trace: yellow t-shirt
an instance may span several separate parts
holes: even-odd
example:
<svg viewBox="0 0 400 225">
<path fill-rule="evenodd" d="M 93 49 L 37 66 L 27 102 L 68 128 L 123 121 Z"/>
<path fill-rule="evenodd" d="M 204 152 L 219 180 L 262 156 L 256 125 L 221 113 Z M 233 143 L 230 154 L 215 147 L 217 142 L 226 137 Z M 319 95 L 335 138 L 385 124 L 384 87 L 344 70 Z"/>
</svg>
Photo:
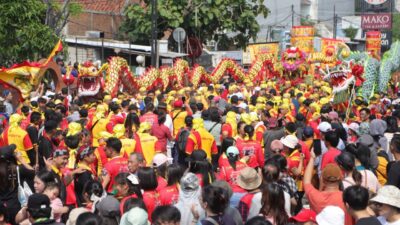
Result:
<svg viewBox="0 0 400 225">
<path fill-rule="evenodd" d="M 157 140 L 159 140 L 156 137 L 151 135 L 147 133 L 138 133 L 138 137 L 139 136 L 142 149 L 143 155 L 146 161 L 148 167 L 149 166 L 152 164 L 152 160 L 155 154 L 155 145 Z"/>
<path fill-rule="evenodd" d="M 201 139 L 201 148 L 206 152 L 208 160 L 209 159 L 211 159 L 212 151 L 211 153 L 213 144 L 215 141 L 215 139 L 213 135 L 209 133 L 206 129 L 202 128 L 200 128 L 196 130 L 199 132 Z"/>
<path fill-rule="evenodd" d="M 109 121 L 108 119 L 103 118 L 99 120 L 100 121 L 96 123 L 97 120 L 92 122 L 92 127 L 94 123 L 94 127 L 92 128 L 93 146 L 93 147 L 97 147 L 99 146 L 98 139 L 102 138 L 101 137 L 100 133 L 107 130 L 106 127 Z"/>
<path fill-rule="evenodd" d="M 120 140 L 122 144 L 122 146 L 120 154 L 123 157 L 125 153 L 128 156 L 135 151 L 136 141 L 133 139 L 125 138 L 121 138 Z"/>
<path fill-rule="evenodd" d="M 19 152 L 26 163 L 30 163 L 30 160 L 26 152 L 27 151 L 31 149 L 33 147 L 28 135 L 26 131 L 19 127 L 10 127 L 8 131 L 8 132 L 3 132 L 3 136 L 3 140 L 7 139 L 9 143 L 5 143 L 9 145 L 11 144 L 15 144 L 16 146 L 16 152 Z M 30 140 L 25 140 L 25 138 L 27 138 Z M 7 137 L 4 136 L 7 133 Z"/>
<path fill-rule="evenodd" d="M 187 115 L 187 112 L 185 111 L 177 110 L 173 110 L 172 113 L 172 118 L 176 118 L 172 120 L 174 121 L 173 122 L 174 134 L 175 135 L 179 132 L 180 128 L 186 127 L 185 126 L 185 119 Z"/>
</svg>

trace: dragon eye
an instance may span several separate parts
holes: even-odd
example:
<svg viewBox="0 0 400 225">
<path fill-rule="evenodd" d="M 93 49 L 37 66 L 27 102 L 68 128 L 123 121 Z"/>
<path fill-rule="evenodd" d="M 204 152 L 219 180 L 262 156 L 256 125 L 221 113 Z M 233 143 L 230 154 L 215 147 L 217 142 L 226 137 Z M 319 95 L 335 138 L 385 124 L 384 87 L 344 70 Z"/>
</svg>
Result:
<svg viewBox="0 0 400 225">
<path fill-rule="evenodd" d="M 94 69 L 93 67 L 92 72 L 95 72 L 95 68 Z"/>
</svg>

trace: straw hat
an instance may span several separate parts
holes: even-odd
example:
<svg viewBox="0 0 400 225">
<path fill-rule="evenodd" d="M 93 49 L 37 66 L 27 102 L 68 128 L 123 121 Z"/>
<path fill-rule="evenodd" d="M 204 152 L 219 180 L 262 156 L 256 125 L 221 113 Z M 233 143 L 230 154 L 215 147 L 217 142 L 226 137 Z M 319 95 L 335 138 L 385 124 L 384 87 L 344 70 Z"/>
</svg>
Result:
<svg viewBox="0 0 400 225">
<path fill-rule="evenodd" d="M 240 171 L 240 173 L 237 179 L 237 184 L 242 188 L 246 190 L 253 190 L 257 188 L 261 185 L 262 181 L 262 177 L 261 176 L 255 169 L 250 167 L 246 167 Z"/>
</svg>

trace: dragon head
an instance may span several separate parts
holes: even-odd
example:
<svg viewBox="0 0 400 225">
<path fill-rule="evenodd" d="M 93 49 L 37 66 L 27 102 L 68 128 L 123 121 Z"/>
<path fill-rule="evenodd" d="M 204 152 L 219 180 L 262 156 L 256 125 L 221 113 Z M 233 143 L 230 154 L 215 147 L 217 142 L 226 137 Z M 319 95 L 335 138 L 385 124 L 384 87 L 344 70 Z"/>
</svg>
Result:
<svg viewBox="0 0 400 225">
<path fill-rule="evenodd" d="M 99 93 L 100 90 L 102 85 L 101 84 L 101 74 L 99 74 L 99 70 L 94 66 L 92 62 L 88 61 L 80 65 L 78 69 L 79 73 L 78 80 L 78 92 L 80 96 L 94 96 Z"/>
<path fill-rule="evenodd" d="M 282 63 L 284 70 L 286 70 L 288 72 L 293 72 L 299 69 L 302 63 L 303 64 L 305 61 L 305 54 L 297 47 L 290 47 L 283 53 L 282 58 Z"/>
</svg>

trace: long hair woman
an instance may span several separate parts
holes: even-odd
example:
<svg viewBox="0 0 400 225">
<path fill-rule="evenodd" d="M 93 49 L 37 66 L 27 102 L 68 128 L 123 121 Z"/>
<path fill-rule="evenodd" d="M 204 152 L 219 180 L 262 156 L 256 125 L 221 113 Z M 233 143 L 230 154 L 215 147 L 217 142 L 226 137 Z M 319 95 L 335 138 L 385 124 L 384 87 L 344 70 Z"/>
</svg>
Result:
<svg viewBox="0 0 400 225">
<path fill-rule="evenodd" d="M 136 140 L 135 136 L 136 133 L 139 129 L 140 125 L 140 121 L 138 115 L 135 113 L 129 113 L 127 116 L 125 121 L 126 135 L 128 138 L 132 138 Z"/>
<path fill-rule="evenodd" d="M 121 216 L 124 212 L 123 208 L 124 210 L 125 203 L 128 199 L 133 198 L 142 198 L 142 194 L 140 188 L 138 179 L 136 175 L 131 174 L 123 172 L 117 175 L 114 179 L 114 181 L 115 187 L 117 191 L 116 197 L 121 200 L 120 201 L 120 208 Z"/>
<path fill-rule="evenodd" d="M 142 191 L 143 200 L 146 206 L 149 217 L 149 221 L 151 219 L 151 215 L 155 208 L 155 207 L 159 205 L 159 201 L 158 194 L 156 190 L 157 186 L 158 186 L 157 177 L 156 173 L 153 168 L 149 167 L 140 167 L 138 171 L 138 176 L 140 188 L 141 188 L 143 192 Z"/>
<path fill-rule="evenodd" d="M 179 196 L 179 182 L 182 177 L 184 172 L 182 168 L 179 164 L 170 164 L 172 165 L 168 165 L 166 172 L 167 186 L 159 190 L 159 196 L 160 204 L 163 205 L 172 205 L 178 202 Z"/>
<path fill-rule="evenodd" d="M 194 150 L 190 156 L 189 162 L 189 166 L 188 171 L 194 173 L 199 179 L 200 186 L 202 187 L 206 186 L 210 184 L 215 180 L 215 176 L 212 167 L 211 163 L 207 160 L 207 156 L 206 152 L 200 149 L 201 150 Z"/>
<path fill-rule="evenodd" d="M 285 212 L 285 208 L 284 203 L 285 203 L 283 190 L 282 189 L 278 184 L 272 183 L 267 183 L 263 191 L 262 196 L 262 200 L 261 202 L 262 206 L 260 210 L 260 214 L 261 214 L 269 221 L 274 225 L 286 225 L 288 221 L 289 217 Z"/>
</svg>

